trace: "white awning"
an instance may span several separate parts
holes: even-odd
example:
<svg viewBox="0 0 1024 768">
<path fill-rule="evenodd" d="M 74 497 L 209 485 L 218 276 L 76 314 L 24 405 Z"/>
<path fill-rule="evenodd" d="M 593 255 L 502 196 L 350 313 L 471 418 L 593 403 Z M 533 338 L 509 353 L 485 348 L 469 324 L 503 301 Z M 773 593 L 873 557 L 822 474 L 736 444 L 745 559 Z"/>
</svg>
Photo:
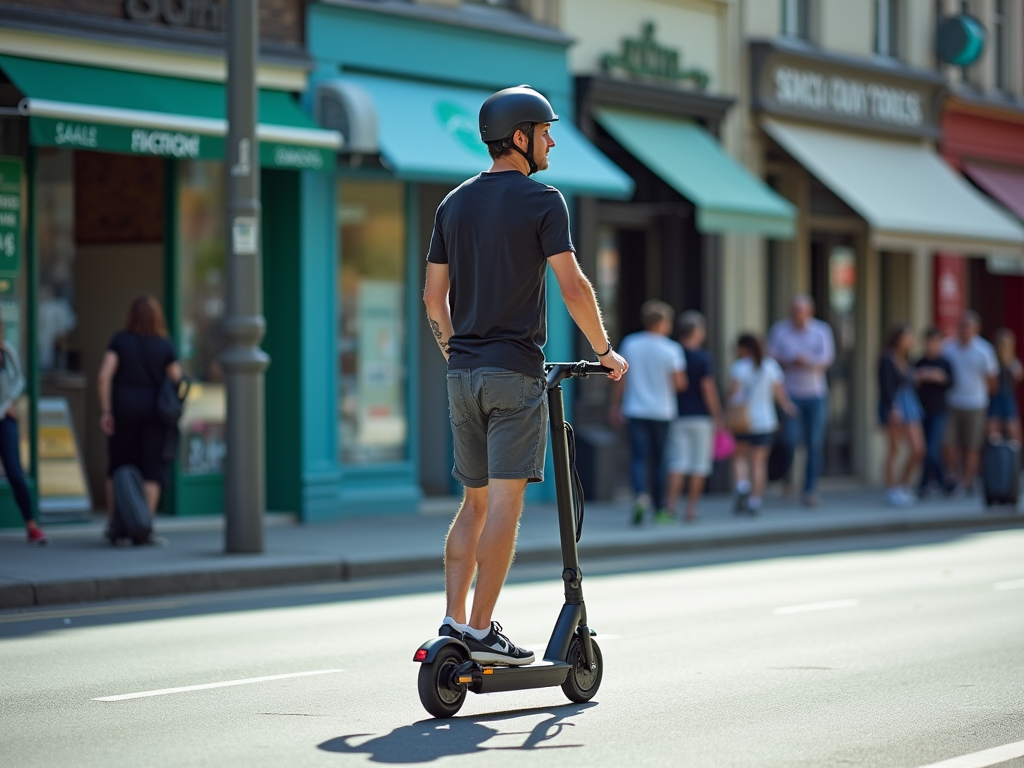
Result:
<svg viewBox="0 0 1024 768">
<path fill-rule="evenodd" d="M 1020 254 L 1024 251 L 1024 227 L 995 205 L 951 168 L 925 143 L 827 130 L 762 117 L 761 123 L 768 134 L 809 171 L 867 221 L 871 228 L 872 241 L 875 247 L 897 249 L 920 247 L 971 255 Z"/>
</svg>

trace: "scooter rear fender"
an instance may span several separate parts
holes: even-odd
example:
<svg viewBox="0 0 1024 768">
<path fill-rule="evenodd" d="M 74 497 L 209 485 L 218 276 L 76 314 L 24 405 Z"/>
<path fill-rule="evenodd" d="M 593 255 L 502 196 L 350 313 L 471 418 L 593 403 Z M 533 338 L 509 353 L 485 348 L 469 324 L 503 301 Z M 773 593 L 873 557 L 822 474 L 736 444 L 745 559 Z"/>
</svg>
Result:
<svg viewBox="0 0 1024 768">
<path fill-rule="evenodd" d="M 470 652 L 467 645 L 457 638 L 444 636 L 438 636 L 422 644 L 415 654 L 413 661 L 420 663 L 432 663 L 440 650 L 449 645 L 455 645 L 459 647 L 463 653 L 463 657 L 468 660 L 470 657 Z"/>
</svg>

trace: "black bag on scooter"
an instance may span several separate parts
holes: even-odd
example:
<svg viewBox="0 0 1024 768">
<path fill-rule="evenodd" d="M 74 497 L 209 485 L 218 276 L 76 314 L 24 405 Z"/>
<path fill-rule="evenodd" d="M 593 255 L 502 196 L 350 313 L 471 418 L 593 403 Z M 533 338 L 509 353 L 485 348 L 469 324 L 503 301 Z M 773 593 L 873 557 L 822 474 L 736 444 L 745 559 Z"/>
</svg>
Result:
<svg viewBox="0 0 1024 768">
<path fill-rule="evenodd" d="M 982 457 L 982 478 L 984 486 L 985 506 L 1002 505 L 1011 505 L 1015 507 L 1018 503 L 1021 465 L 1021 447 L 1019 442 L 992 436 L 986 443 Z"/>
<path fill-rule="evenodd" d="M 112 478 L 114 494 L 114 513 L 108 536 L 113 544 L 126 539 L 137 545 L 146 543 L 152 535 L 152 517 L 145 497 L 143 477 L 139 469 L 132 465 L 124 465 L 115 470 Z"/>
</svg>

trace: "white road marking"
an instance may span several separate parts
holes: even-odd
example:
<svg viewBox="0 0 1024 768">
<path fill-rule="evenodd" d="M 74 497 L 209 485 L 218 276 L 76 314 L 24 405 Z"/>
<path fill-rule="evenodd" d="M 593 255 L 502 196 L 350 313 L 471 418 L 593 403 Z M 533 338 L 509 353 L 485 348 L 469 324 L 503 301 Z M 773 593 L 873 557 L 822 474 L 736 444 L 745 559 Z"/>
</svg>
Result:
<svg viewBox="0 0 1024 768">
<path fill-rule="evenodd" d="M 1019 580 L 1004 581 L 995 583 L 992 587 L 994 591 L 1002 591 L 1018 589 L 1024 589 L 1024 579 L 1017 579 Z"/>
<path fill-rule="evenodd" d="M 855 607 L 860 604 L 858 599 L 841 599 L 835 600 L 781 607 L 774 609 L 773 613 L 777 615 L 786 615 L 813 611 L 837 609 Z"/>
<path fill-rule="evenodd" d="M 930 764 L 921 768 L 987 768 L 1020 757 L 1024 757 L 1024 741 L 1017 742 Z"/>
<path fill-rule="evenodd" d="M 195 691 L 250 684 L 284 679 L 327 674 L 343 672 L 341 669 L 328 669 L 326 670 L 308 671 L 219 682 L 125 694 L 95 698 L 91 700 L 110 702 Z"/>
</svg>

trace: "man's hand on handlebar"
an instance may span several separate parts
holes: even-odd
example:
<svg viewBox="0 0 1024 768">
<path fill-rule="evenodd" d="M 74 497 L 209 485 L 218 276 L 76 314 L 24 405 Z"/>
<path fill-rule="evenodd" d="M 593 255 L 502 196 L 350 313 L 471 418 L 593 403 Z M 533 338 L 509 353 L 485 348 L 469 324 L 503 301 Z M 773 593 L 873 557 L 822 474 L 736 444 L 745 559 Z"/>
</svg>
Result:
<svg viewBox="0 0 1024 768">
<path fill-rule="evenodd" d="M 607 375 L 609 379 L 616 381 L 620 380 L 627 370 L 629 366 L 625 359 L 614 350 L 612 349 L 606 354 L 598 357 L 598 361 L 605 367 L 611 369 Z"/>
</svg>

